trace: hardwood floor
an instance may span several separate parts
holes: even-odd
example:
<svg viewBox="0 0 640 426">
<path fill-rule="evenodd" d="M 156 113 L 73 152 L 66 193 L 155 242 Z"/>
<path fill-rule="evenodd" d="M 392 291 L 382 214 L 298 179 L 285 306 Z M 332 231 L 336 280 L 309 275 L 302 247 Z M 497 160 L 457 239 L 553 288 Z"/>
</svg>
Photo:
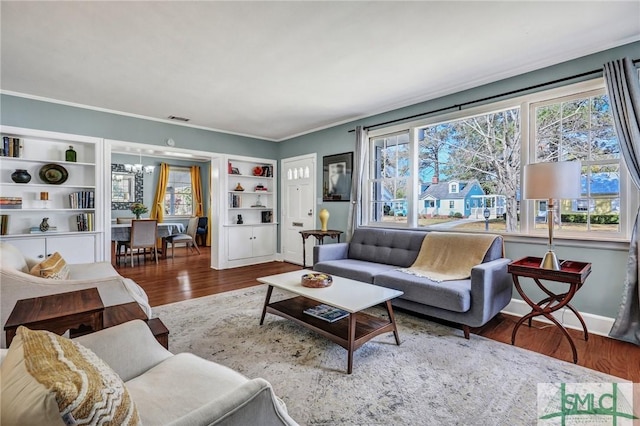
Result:
<svg viewBox="0 0 640 426">
<path fill-rule="evenodd" d="M 116 267 L 121 275 L 132 279 L 142 286 L 148 294 L 151 305 L 156 306 L 253 286 L 260 284 L 254 278 L 296 270 L 301 270 L 300 266 L 282 262 L 275 262 L 219 271 L 210 268 L 210 248 L 201 248 L 202 254 L 186 254 L 184 249 L 176 250 L 176 258 L 161 259 L 158 265 L 148 260 L 140 265 Z M 640 383 L 640 347 L 601 336 L 590 334 L 588 341 L 584 341 L 580 331 L 570 330 L 578 351 L 578 364 L 595 370 Z M 517 346 L 570 362 L 572 358 L 570 346 L 564 337 L 555 326 L 535 321 L 530 329 L 524 325 L 519 329 L 516 341 Z M 481 328 L 472 329 L 472 333 L 510 345 L 511 333 L 517 318 L 509 315 L 501 314 Z"/>
</svg>

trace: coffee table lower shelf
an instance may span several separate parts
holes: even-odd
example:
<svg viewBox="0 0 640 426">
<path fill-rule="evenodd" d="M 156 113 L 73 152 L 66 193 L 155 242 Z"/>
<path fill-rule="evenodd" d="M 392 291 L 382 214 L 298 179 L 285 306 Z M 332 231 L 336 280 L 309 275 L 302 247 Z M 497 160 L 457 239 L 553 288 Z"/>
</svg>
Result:
<svg viewBox="0 0 640 426">
<path fill-rule="evenodd" d="M 352 313 L 347 317 L 332 323 L 314 317 L 303 312 L 305 309 L 317 306 L 320 302 L 300 296 L 281 301 L 267 304 L 264 313 L 272 313 L 290 320 L 316 332 L 348 350 L 348 366 L 347 373 L 352 374 L 353 352 L 362 346 L 366 342 L 383 333 L 393 332 L 398 346 L 400 342 L 390 301 L 384 302 L 390 319 L 385 319 L 367 314 L 363 312 Z M 265 320 L 263 315 L 260 324 Z"/>
</svg>

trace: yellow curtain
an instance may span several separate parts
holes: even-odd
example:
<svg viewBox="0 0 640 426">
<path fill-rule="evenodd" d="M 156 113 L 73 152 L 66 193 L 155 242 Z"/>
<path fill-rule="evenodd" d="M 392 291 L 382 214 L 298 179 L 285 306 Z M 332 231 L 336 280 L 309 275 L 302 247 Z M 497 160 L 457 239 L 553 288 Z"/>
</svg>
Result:
<svg viewBox="0 0 640 426">
<path fill-rule="evenodd" d="M 169 177 L 169 165 L 165 163 L 160 163 L 160 170 L 156 192 L 153 205 L 151 211 L 150 215 L 150 219 L 157 219 L 158 223 L 163 222 L 164 216 L 164 200 Z"/>
<path fill-rule="evenodd" d="M 190 169 L 192 189 L 193 199 L 193 212 L 194 216 L 200 217 L 204 215 L 201 177 L 200 170 L 200 166 L 191 166 Z"/>
</svg>

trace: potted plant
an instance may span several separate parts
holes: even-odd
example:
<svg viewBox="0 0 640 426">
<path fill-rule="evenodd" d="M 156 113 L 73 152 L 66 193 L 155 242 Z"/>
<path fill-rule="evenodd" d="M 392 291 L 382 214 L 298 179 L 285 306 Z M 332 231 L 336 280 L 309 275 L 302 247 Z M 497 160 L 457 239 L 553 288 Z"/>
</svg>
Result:
<svg viewBox="0 0 640 426">
<path fill-rule="evenodd" d="M 141 215 L 148 212 L 148 208 L 144 205 L 141 203 L 136 203 L 138 202 L 132 204 L 130 208 L 131 212 L 135 214 L 136 218 L 136 219 L 140 219 Z"/>
</svg>

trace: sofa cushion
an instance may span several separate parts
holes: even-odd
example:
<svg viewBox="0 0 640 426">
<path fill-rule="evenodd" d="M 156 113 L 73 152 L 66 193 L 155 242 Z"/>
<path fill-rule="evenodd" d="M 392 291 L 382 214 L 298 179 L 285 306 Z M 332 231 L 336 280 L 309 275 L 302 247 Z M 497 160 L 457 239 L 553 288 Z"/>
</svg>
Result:
<svg viewBox="0 0 640 426">
<path fill-rule="evenodd" d="M 29 273 L 29 269 L 25 258 L 23 254 L 14 246 L 8 243 L 0 242 L 0 258 L 2 263 L 2 267 L 11 269 L 15 269 L 22 272 Z"/>
<path fill-rule="evenodd" d="M 469 310 L 471 305 L 471 279 L 436 282 L 426 278 L 419 277 L 396 270 L 391 271 L 383 272 L 375 276 L 373 284 L 405 292 L 400 298 L 414 302 L 436 307 L 456 312 L 465 312 Z"/>
<path fill-rule="evenodd" d="M 136 425 L 140 423 L 136 408 L 124 384 L 117 374 L 90 350 L 75 342 L 47 331 L 32 331 L 24 327 L 19 327 L 16 335 L 0 368 L 2 375 L 2 408 L 1 412 L 3 424 L 33 424 L 62 425 L 64 420 L 70 424 L 93 424 L 114 425 Z"/>
<path fill-rule="evenodd" d="M 69 279 L 70 272 L 67 264 L 58 251 L 56 252 L 46 259 L 34 266 L 30 271 L 31 274 L 40 277 L 49 279 L 64 280 Z"/>
<path fill-rule="evenodd" d="M 313 270 L 368 283 L 373 283 L 374 276 L 383 272 L 396 269 L 396 266 L 381 263 L 377 263 L 360 260 L 350 259 L 343 259 L 339 260 L 327 261 L 316 263 Z"/>
<path fill-rule="evenodd" d="M 419 252 L 426 233 L 421 231 L 414 231 L 381 229 L 359 228 L 354 233 L 349 245 L 348 258 L 365 261 L 393 265 L 401 267 L 409 267 L 415 260 Z"/>
<path fill-rule="evenodd" d="M 127 382 L 127 387 L 138 408 L 143 424 L 150 425 L 167 424 L 234 390 L 248 381 L 243 375 L 221 365 L 208 361 L 189 353 L 181 353 L 163 361 L 143 374 Z M 188 388 L 184 388 L 182 392 L 177 392 L 171 383 L 179 383 L 188 384 Z"/>
</svg>

